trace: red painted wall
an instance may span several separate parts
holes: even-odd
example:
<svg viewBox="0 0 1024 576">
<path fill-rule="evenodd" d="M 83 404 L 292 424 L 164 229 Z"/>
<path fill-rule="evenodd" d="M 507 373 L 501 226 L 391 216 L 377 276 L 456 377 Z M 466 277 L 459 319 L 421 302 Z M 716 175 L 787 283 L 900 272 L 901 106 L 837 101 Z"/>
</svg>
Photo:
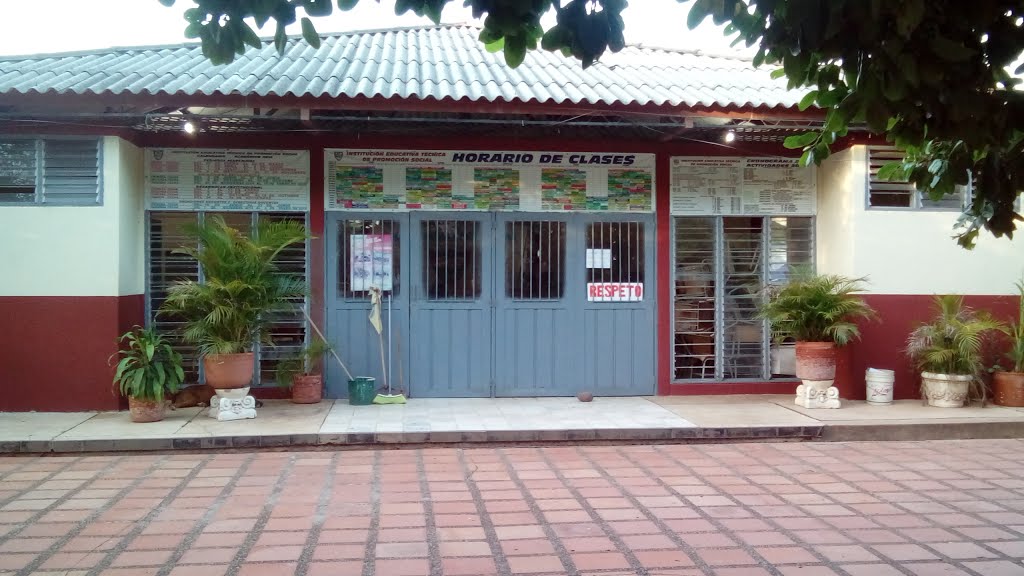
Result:
<svg viewBox="0 0 1024 576">
<path fill-rule="evenodd" d="M 142 295 L 117 297 L 0 297 L 0 318 L 4 319 L 0 339 L 0 411 L 69 411 L 118 409 L 122 403 L 112 384 L 113 368 L 107 361 L 117 350 L 117 336 L 144 320 L 144 300 Z"/>
<path fill-rule="evenodd" d="M 903 353 L 905 342 L 910 332 L 920 323 L 929 321 L 933 316 L 933 297 L 924 295 L 890 295 L 872 294 L 864 298 L 877 312 L 880 320 L 861 324 L 862 340 L 849 346 L 849 384 L 840 388 L 841 397 L 851 399 L 865 399 L 864 372 L 870 367 L 895 370 L 894 398 L 899 399 L 910 399 L 919 398 L 919 377 L 909 361 Z M 1018 300 L 1016 296 L 968 296 L 964 298 L 967 305 L 979 310 L 987 310 L 1003 321 L 1017 320 Z M 996 355 L 1001 354 L 1001 347 L 997 345 Z"/>
</svg>

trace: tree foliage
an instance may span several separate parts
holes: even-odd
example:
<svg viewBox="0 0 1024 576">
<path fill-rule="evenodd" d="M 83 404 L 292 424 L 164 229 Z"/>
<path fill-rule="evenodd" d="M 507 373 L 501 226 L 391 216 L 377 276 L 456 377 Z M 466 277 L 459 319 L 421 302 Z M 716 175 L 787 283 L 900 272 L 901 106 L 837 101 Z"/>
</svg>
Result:
<svg viewBox="0 0 1024 576">
<path fill-rule="evenodd" d="M 863 124 L 906 152 L 905 162 L 887 168 L 882 176 L 913 181 L 921 192 L 934 199 L 956 193 L 955 186 L 973 184 L 973 200 L 957 226 L 959 244 L 971 248 L 983 228 L 998 236 L 1011 236 L 1019 219 L 1015 203 L 1024 186 L 1024 93 L 1015 89 L 1021 69 L 1009 70 L 1024 52 L 1024 0 L 931 1 L 912 0 L 678 0 L 690 6 L 687 24 L 692 29 L 710 17 L 738 41 L 759 48 L 753 63 L 776 68 L 774 74 L 788 79 L 789 87 L 808 89 L 800 108 L 818 107 L 825 113 L 822 130 L 788 138 L 786 145 L 803 150 L 804 163 L 821 163 L 853 124 Z M 528 50 L 542 48 L 579 59 L 586 68 L 607 52 L 622 49 L 626 0 L 464 0 L 475 18 L 484 20 L 480 38 L 492 51 L 502 50 L 509 66 L 519 66 Z M 244 19 L 251 18 L 259 28 L 273 19 L 276 23 L 275 45 L 282 53 L 288 40 L 284 28 L 301 17 L 302 36 L 315 47 L 320 42 L 311 19 L 354 7 L 356 0 L 191 0 L 197 5 L 185 12 L 187 37 L 201 39 L 205 56 L 215 63 L 226 63 L 261 41 Z M 395 0 L 396 13 L 412 12 L 439 22 L 442 10 L 451 0 Z M 557 22 L 545 31 L 540 19 L 553 10 Z M 169 6 L 175 0 L 159 0 Z"/>
</svg>

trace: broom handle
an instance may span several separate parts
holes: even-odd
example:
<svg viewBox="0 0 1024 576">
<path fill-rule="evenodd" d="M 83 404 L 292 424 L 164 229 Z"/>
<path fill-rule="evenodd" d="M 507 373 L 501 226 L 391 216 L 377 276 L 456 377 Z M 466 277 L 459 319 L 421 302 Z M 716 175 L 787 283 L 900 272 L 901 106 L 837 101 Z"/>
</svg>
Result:
<svg viewBox="0 0 1024 576">
<path fill-rule="evenodd" d="M 303 314 L 315 332 L 323 341 L 328 342 L 323 334 L 309 315 L 305 308 L 301 308 Z M 342 368 L 350 380 L 355 380 L 341 359 L 333 348 L 334 347 L 329 347 L 329 351 Z"/>
</svg>

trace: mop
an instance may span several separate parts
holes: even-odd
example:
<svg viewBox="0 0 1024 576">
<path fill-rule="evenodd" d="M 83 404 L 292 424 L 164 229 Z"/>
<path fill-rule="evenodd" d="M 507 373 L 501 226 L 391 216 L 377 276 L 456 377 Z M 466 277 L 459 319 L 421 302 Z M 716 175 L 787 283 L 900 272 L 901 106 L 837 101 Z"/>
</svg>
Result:
<svg viewBox="0 0 1024 576">
<path fill-rule="evenodd" d="M 383 329 L 380 318 L 381 292 L 379 288 L 372 287 L 371 294 L 372 311 L 370 317 L 370 321 L 378 335 L 380 353 L 383 377 L 388 394 L 377 394 L 373 401 L 374 404 L 406 404 L 406 397 L 401 394 L 392 394 L 391 381 L 389 377 L 389 366 L 391 359 L 391 342 L 392 338 L 391 321 L 391 297 L 389 293 L 388 304 L 388 360 L 385 362 L 384 344 L 382 335 Z"/>
</svg>

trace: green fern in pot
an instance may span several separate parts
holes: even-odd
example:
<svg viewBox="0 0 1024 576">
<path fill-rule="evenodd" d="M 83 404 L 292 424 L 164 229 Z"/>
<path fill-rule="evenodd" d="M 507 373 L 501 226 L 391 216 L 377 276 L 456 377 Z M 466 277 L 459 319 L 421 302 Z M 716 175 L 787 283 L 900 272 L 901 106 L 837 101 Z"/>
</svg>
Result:
<svg viewBox="0 0 1024 576">
<path fill-rule="evenodd" d="M 128 398 L 132 420 L 136 422 L 150 422 L 163 420 L 165 398 L 178 390 L 184 379 L 181 357 L 163 337 L 150 328 L 146 329 L 137 326 L 119 338 L 122 348 L 111 358 L 119 358 L 115 371 L 114 380 L 121 394 Z"/>
<path fill-rule="evenodd" d="M 1024 280 L 1020 280 L 1016 284 L 1017 289 L 1018 315 L 1017 321 L 1007 326 L 1004 331 L 1009 341 L 1009 349 L 1004 356 L 1010 361 L 1010 369 L 1006 371 L 997 366 L 993 374 L 993 400 L 997 405 L 1016 407 L 1024 407 Z"/>
<path fill-rule="evenodd" d="M 249 235 L 231 227 L 220 216 L 210 216 L 203 224 L 191 226 L 188 231 L 195 244 L 179 248 L 175 253 L 187 255 L 198 262 L 203 274 L 203 282 L 188 280 L 178 281 L 170 289 L 160 312 L 183 321 L 182 337 L 186 342 L 196 345 L 202 356 L 207 382 L 215 388 L 236 388 L 248 386 L 253 376 L 254 362 L 252 350 L 257 342 L 270 343 L 269 329 L 278 313 L 292 310 L 294 301 L 304 296 L 307 289 L 303 277 L 280 271 L 276 262 L 282 251 L 307 239 L 308 235 L 302 225 L 293 221 L 262 221 L 253 234 Z"/>
<path fill-rule="evenodd" d="M 984 404 L 987 395 L 982 375 L 985 369 L 983 352 L 987 342 L 996 332 L 1005 330 L 1004 325 L 993 319 L 987 312 L 974 310 L 966 306 L 961 295 L 939 295 L 934 298 L 935 315 L 931 321 L 920 325 L 908 336 L 906 347 L 906 353 L 921 373 L 922 383 L 921 389 L 922 395 L 929 405 L 940 407 L 959 407 L 972 400 L 979 400 Z"/>
<path fill-rule="evenodd" d="M 863 278 L 853 279 L 837 275 L 815 275 L 806 270 L 797 270 L 788 284 L 771 287 L 760 307 L 759 316 L 769 321 L 774 339 L 780 341 L 791 339 L 796 341 L 796 376 L 804 381 L 827 382 L 835 379 L 836 347 L 845 345 L 859 338 L 860 334 L 857 320 L 874 318 L 874 311 L 861 297 Z"/>
</svg>

